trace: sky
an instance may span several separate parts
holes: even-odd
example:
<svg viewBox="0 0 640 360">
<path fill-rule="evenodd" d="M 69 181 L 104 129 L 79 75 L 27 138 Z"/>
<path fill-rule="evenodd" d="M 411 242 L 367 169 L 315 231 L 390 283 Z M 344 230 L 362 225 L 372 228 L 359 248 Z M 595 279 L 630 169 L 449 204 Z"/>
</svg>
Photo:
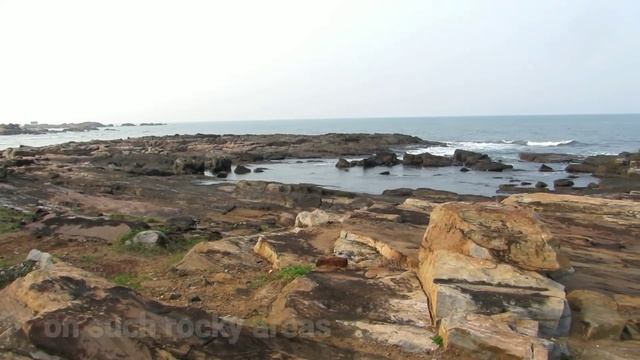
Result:
<svg viewBox="0 0 640 360">
<path fill-rule="evenodd" d="M 208 1 L 117 0 L 103 1 L 0 0 L 0 123 L 101 121 L 108 123 L 154 121 L 158 122 L 365 117 L 592 113 L 639 113 L 640 105 L 640 0 L 544 0 L 494 1 L 490 0 L 392 1 L 372 0 Z"/>
</svg>

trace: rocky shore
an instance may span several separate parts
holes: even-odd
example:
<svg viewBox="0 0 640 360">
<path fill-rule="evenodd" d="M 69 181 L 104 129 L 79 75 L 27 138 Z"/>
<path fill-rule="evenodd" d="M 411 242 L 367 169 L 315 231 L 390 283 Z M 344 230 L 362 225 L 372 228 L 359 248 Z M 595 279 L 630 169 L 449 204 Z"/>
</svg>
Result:
<svg viewBox="0 0 640 360">
<path fill-rule="evenodd" d="M 461 359 L 635 359 L 640 350 L 640 153 L 581 158 L 569 155 L 523 154 L 523 159 L 571 174 L 590 172 L 600 180 L 595 186 L 509 187 L 507 193 L 494 197 L 471 196 L 427 189 L 395 189 L 376 195 L 332 190 L 313 185 L 250 181 L 224 182 L 203 187 L 204 172 L 220 177 L 257 170 L 265 162 L 284 159 L 340 158 L 337 168 L 406 166 L 423 167 L 457 166 L 468 171 L 517 171 L 511 166 L 474 152 L 457 150 L 452 157 L 406 153 L 408 148 L 440 144 L 401 134 L 331 134 L 314 136 L 280 135 L 183 135 L 66 144 L 36 148 L 26 147 L 5 150 L 0 159 L 0 353 L 8 359 L 212 359 L 216 358 Z"/>
<path fill-rule="evenodd" d="M 0 135 L 45 134 L 49 133 L 70 132 L 82 132 L 94 130 L 98 130 L 102 128 L 113 128 L 113 125 L 106 125 L 96 122 L 84 122 L 80 123 L 49 124 L 29 124 L 25 125 L 13 124 L 0 124 Z"/>
</svg>

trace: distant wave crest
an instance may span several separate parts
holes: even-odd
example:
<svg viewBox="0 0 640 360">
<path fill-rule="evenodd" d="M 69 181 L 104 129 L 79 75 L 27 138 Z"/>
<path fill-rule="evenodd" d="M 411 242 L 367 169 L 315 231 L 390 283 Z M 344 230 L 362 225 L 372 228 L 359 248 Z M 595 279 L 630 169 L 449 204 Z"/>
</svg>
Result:
<svg viewBox="0 0 640 360">
<path fill-rule="evenodd" d="M 520 140 L 502 140 L 502 144 L 513 144 L 527 146 L 556 146 L 573 145 L 579 143 L 573 139 L 571 140 L 547 141 L 542 141 Z"/>
<path fill-rule="evenodd" d="M 435 155 L 452 155 L 455 149 L 462 149 L 481 152 L 505 152 L 522 151 L 524 147 L 558 147 L 578 144 L 577 140 L 569 140 L 545 141 L 519 140 L 482 141 L 451 141 L 445 142 L 447 146 L 439 146 L 424 148 L 420 148 L 409 151 L 411 153 L 429 152 Z"/>
</svg>

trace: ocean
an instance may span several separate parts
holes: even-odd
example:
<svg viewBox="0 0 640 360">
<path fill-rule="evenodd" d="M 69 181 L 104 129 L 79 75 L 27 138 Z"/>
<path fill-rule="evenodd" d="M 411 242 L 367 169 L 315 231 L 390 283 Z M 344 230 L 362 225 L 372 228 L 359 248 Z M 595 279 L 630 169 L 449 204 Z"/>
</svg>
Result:
<svg viewBox="0 0 640 360">
<path fill-rule="evenodd" d="M 485 153 L 495 159 L 514 165 L 514 170 L 501 173 L 461 172 L 455 167 L 427 169 L 416 169 L 397 166 L 391 169 L 352 169 L 348 172 L 340 171 L 333 167 L 337 159 L 314 161 L 292 159 L 268 164 L 269 171 L 238 176 L 232 175 L 226 181 L 249 179 L 277 181 L 288 183 L 312 183 L 338 189 L 379 194 L 386 189 L 399 188 L 430 188 L 468 194 L 494 196 L 499 184 L 543 181 L 551 185 L 554 179 L 566 176 L 564 172 L 541 173 L 537 171 L 540 164 L 519 161 L 519 152 L 551 152 L 583 155 L 616 154 L 625 151 L 640 151 L 640 114 L 616 115 L 489 116 L 467 117 L 438 117 L 278 120 L 171 123 L 161 126 L 137 127 L 116 127 L 80 133 L 70 132 L 40 135 L 0 136 L 0 149 L 22 145 L 41 146 L 72 141 L 103 140 L 154 135 L 193 134 L 259 134 L 282 133 L 304 134 L 343 133 L 401 133 L 446 143 L 447 147 L 415 148 L 407 150 L 416 153 L 427 151 L 439 155 L 450 155 L 457 148 Z M 584 186 L 597 179 L 584 175 L 575 180 L 577 186 Z M 550 164 L 555 170 L 562 170 L 565 164 Z M 390 170 L 390 176 L 379 175 L 383 170 Z M 400 153 L 407 149 L 395 149 Z M 219 181 L 212 180 L 203 184 Z"/>
</svg>

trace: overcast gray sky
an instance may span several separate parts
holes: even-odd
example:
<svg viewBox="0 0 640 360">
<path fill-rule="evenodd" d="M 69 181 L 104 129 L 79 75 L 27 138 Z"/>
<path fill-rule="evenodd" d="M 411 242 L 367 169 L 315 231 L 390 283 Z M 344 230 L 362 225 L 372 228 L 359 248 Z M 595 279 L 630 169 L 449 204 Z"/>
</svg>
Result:
<svg viewBox="0 0 640 360">
<path fill-rule="evenodd" d="M 509 114 L 640 112 L 640 1 L 607 0 L 455 1 L 296 0 L 288 1 L 178 1 L 0 0 L 0 122 L 131 121 L 189 121 L 255 119 Z"/>
</svg>

